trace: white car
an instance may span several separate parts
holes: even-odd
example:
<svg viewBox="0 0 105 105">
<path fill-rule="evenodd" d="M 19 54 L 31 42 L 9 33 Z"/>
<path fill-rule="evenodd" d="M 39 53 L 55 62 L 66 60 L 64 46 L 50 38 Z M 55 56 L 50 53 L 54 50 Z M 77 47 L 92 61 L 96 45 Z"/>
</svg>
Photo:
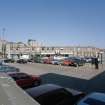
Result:
<svg viewBox="0 0 105 105">
<path fill-rule="evenodd" d="M 79 105 L 105 105 L 105 93 L 93 92 L 95 93 L 92 93 L 86 96 L 80 101 L 76 104 Z"/>
<path fill-rule="evenodd" d="M 50 62 L 54 65 L 60 65 L 60 60 L 53 60 Z"/>
</svg>

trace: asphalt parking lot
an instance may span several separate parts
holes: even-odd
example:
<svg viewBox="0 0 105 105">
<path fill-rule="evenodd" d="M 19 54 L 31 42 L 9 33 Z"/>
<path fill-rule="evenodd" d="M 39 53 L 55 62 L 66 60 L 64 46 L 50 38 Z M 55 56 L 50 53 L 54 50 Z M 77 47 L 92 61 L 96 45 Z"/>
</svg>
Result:
<svg viewBox="0 0 105 105">
<path fill-rule="evenodd" d="M 7 64 L 9 65 L 20 68 L 21 72 L 25 72 L 30 74 L 39 75 L 40 75 L 42 79 L 42 83 L 44 84 L 48 83 L 52 83 L 60 85 L 65 87 L 74 89 L 82 91 L 89 93 L 95 91 L 101 92 L 105 92 L 105 69 L 104 71 L 105 65 L 101 65 L 101 63 L 98 70 L 94 69 L 94 67 L 92 65 L 88 64 L 84 65 L 86 66 L 76 67 L 72 67 L 57 65 L 40 64 L 36 63 L 32 64 L 19 64 L 15 63 L 13 64 Z"/>
</svg>

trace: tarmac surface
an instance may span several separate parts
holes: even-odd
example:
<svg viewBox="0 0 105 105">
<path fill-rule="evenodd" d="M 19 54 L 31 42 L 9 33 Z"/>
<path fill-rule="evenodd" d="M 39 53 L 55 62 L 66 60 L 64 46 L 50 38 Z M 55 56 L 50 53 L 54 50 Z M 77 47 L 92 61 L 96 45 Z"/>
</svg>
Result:
<svg viewBox="0 0 105 105">
<path fill-rule="evenodd" d="M 105 93 L 105 64 L 102 65 L 102 64 L 99 65 L 99 69 L 97 70 L 95 69 L 93 65 L 89 64 L 83 65 L 85 66 L 77 67 L 65 66 L 57 65 L 41 64 L 37 63 L 29 64 L 30 63 L 26 64 L 19 64 L 15 63 L 13 64 L 7 64 L 18 68 L 20 68 L 21 73 L 22 72 L 24 72 L 35 75 L 40 75 L 42 79 L 42 84 L 51 83 L 60 85 L 65 87 L 68 88 L 77 89 L 75 90 L 83 91 L 87 93 L 94 92 L 94 91 L 103 92 Z"/>
</svg>

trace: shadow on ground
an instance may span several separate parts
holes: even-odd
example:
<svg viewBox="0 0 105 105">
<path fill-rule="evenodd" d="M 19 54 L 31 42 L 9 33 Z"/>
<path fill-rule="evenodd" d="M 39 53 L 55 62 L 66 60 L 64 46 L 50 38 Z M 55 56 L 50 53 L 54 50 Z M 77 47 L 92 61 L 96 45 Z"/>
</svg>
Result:
<svg viewBox="0 0 105 105">
<path fill-rule="evenodd" d="M 66 76 L 53 73 L 49 73 L 47 74 L 41 75 L 42 81 L 43 79 L 42 83 L 44 84 L 48 83 L 61 85 L 61 86 L 74 89 L 76 90 L 83 91 L 87 93 L 93 92 L 94 91 L 101 92 L 105 92 L 105 71 L 95 77 L 89 80 L 82 79 L 73 77 Z"/>
</svg>

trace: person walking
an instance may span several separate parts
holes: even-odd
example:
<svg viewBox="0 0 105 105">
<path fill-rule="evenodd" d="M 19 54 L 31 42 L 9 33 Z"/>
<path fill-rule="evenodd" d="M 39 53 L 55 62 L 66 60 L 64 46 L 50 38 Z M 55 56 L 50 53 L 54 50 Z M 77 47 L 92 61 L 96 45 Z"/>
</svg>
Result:
<svg viewBox="0 0 105 105">
<path fill-rule="evenodd" d="M 99 66 L 98 63 L 99 65 L 98 58 L 94 58 L 95 69 L 99 69 Z"/>
</svg>

